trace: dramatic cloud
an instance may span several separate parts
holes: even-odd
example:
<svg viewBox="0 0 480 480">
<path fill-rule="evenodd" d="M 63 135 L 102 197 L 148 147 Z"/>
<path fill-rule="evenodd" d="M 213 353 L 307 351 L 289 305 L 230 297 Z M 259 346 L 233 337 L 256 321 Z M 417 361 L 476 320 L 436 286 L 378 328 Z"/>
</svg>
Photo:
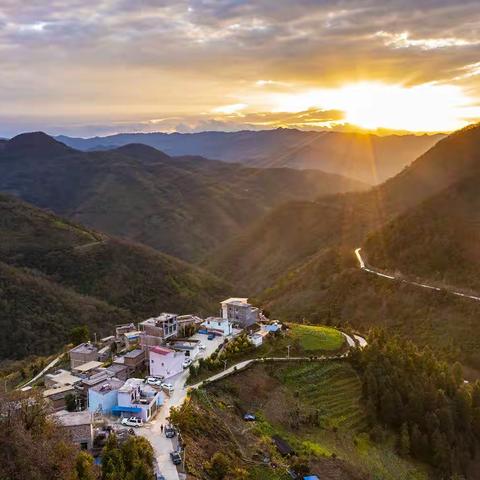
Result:
<svg viewBox="0 0 480 480">
<path fill-rule="evenodd" d="M 236 0 L 64 0 L 28 0 L 0 0 L 0 114 L 3 118 L 0 134 L 6 135 L 33 126 L 89 134 L 96 128 L 101 132 L 131 128 L 188 129 L 205 128 L 210 125 L 222 128 L 254 128 L 290 125 L 319 128 L 343 125 L 345 110 L 336 105 L 318 104 L 299 105 L 295 112 L 278 115 L 282 105 L 272 105 L 272 95 L 283 94 L 298 98 L 311 90 L 340 89 L 348 85 L 368 82 L 409 88 L 422 85 L 445 84 L 460 89 L 469 105 L 455 105 L 455 113 L 470 107 L 468 119 L 457 118 L 457 124 L 477 118 L 476 105 L 479 99 L 480 9 L 477 1 L 433 0 L 258 0 L 254 1 Z M 342 111 L 334 118 L 305 118 L 303 111 Z"/>
</svg>

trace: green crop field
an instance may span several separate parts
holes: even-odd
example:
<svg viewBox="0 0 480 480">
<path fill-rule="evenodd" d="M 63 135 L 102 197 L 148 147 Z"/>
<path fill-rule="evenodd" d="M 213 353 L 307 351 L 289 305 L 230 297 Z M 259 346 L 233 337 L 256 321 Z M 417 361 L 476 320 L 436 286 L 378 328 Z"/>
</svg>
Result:
<svg viewBox="0 0 480 480">
<path fill-rule="evenodd" d="M 294 324 L 290 324 L 290 334 L 294 340 L 297 340 L 305 351 L 317 351 L 324 350 L 328 351 L 337 350 L 345 343 L 345 338 L 341 332 L 334 328 L 323 326 L 317 326 Z"/>
</svg>

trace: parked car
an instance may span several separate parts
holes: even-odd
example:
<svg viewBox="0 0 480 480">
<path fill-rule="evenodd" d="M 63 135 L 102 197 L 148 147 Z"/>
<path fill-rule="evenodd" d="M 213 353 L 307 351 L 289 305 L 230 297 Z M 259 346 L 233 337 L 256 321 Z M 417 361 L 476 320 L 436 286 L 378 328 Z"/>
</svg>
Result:
<svg viewBox="0 0 480 480">
<path fill-rule="evenodd" d="M 146 379 L 146 383 L 153 386 L 161 386 L 162 382 L 162 380 L 153 377 L 149 377 Z"/>
<path fill-rule="evenodd" d="M 139 418 L 135 417 L 131 417 L 129 418 L 123 418 L 121 422 L 121 424 L 126 426 L 133 427 L 142 427 L 143 425 L 143 420 Z"/>
<path fill-rule="evenodd" d="M 209 340 L 213 340 L 215 338 L 215 334 L 213 333 L 209 333 L 207 339 Z"/>
<path fill-rule="evenodd" d="M 165 429 L 165 435 L 167 438 L 171 438 L 175 437 L 176 433 L 176 429 L 175 428 L 171 426 L 167 426 Z"/>
<path fill-rule="evenodd" d="M 174 388 L 172 384 L 170 383 L 162 383 L 161 387 L 165 390 L 170 393 L 174 391 Z"/>
<path fill-rule="evenodd" d="M 200 344 L 199 347 L 200 350 L 206 350 L 206 346 L 204 344 Z"/>
<path fill-rule="evenodd" d="M 255 415 L 250 413 L 245 413 L 243 417 L 244 421 L 256 421 L 256 417 Z"/>
<path fill-rule="evenodd" d="M 193 362 L 191 358 L 186 358 L 182 365 L 184 369 L 188 368 Z"/>
<path fill-rule="evenodd" d="M 182 462 L 182 458 L 179 452 L 175 451 L 170 453 L 170 457 L 174 465 L 180 465 Z"/>
</svg>

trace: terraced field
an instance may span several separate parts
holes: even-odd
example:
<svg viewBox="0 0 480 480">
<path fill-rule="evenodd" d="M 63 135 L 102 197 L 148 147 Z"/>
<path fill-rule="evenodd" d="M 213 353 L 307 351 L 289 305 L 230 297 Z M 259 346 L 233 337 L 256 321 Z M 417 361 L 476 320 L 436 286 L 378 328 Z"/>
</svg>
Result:
<svg viewBox="0 0 480 480">
<path fill-rule="evenodd" d="M 282 382 L 290 389 L 294 389 L 304 405 L 319 411 L 323 426 L 330 429 L 334 428 L 358 432 L 362 431 L 367 427 L 365 414 L 360 404 L 361 390 L 361 382 L 357 375 L 348 363 L 342 362 L 327 362 L 323 363 L 306 363 L 281 369 L 277 374 Z"/>
</svg>

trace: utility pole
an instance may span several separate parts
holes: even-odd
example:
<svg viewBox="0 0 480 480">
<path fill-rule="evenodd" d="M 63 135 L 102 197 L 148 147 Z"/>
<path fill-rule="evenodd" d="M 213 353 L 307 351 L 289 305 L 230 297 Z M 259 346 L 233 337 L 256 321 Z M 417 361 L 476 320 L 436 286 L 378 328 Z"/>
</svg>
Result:
<svg viewBox="0 0 480 480">
<path fill-rule="evenodd" d="M 291 345 L 287 345 L 287 358 L 290 358 L 290 351 Z"/>
<path fill-rule="evenodd" d="M 227 360 L 223 360 L 224 364 L 224 372 L 227 368 Z"/>
<path fill-rule="evenodd" d="M 94 336 L 94 342 L 96 345 L 97 341 L 97 335 L 95 331 Z"/>
</svg>

